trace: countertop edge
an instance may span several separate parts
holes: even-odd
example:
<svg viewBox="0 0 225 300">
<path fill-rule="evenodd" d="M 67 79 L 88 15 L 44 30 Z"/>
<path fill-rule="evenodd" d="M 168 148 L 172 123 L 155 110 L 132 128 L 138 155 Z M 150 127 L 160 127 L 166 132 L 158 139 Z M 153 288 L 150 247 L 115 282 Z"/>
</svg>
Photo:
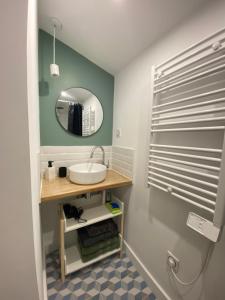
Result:
<svg viewBox="0 0 225 300">
<path fill-rule="evenodd" d="M 112 183 L 106 183 L 105 185 L 99 186 L 99 187 L 95 185 L 94 184 L 92 188 L 90 184 L 85 192 L 85 190 L 81 191 L 73 191 L 65 192 L 47 196 L 41 196 L 41 203 L 46 203 L 54 201 L 61 200 L 64 198 L 68 198 L 67 197 L 80 195 L 84 193 L 95 192 L 113 188 L 117 188 L 125 186 L 131 186 L 132 184 L 132 178 L 130 178 L 126 176 L 115 170 L 111 169 L 110 171 L 112 171 L 123 177 L 125 180 L 124 182 Z M 43 189 L 43 184 L 41 184 L 41 185 Z"/>
</svg>

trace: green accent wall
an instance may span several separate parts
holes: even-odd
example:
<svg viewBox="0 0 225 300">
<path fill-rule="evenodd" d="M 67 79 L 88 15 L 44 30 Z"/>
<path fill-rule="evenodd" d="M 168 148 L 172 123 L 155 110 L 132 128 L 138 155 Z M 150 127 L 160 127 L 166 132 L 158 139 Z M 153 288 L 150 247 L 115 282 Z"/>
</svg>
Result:
<svg viewBox="0 0 225 300">
<path fill-rule="evenodd" d="M 49 67 L 52 62 L 53 51 L 52 48 L 52 36 L 41 30 L 39 32 L 39 85 L 40 107 L 40 123 L 41 145 L 49 146 L 96 145 L 112 145 L 112 133 L 113 111 L 114 77 L 60 41 L 56 40 L 56 62 L 59 66 L 60 70 L 60 77 L 56 78 L 51 77 L 50 74 Z M 55 107 L 56 101 L 62 90 L 65 90 L 71 87 L 81 87 L 86 88 L 96 95 L 102 105 L 104 114 L 104 119 L 101 127 L 98 132 L 88 137 L 78 137 L 67 132 L 61 127 L 56 118 L 55 111 Z"/>
</svg>

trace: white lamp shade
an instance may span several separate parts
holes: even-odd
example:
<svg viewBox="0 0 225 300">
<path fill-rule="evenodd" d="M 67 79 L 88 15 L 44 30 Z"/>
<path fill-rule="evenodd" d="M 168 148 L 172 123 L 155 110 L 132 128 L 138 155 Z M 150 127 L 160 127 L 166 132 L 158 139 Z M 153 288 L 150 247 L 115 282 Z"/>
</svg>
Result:
<svg viewBox="0 0 225 300">
<path fill-rule="evenodd" d="M 56 64 L 51 64 L 50 66 L 50 70 L 51 76 L 55 77 L 59 77 L 59 66 Z"/>
</svg>

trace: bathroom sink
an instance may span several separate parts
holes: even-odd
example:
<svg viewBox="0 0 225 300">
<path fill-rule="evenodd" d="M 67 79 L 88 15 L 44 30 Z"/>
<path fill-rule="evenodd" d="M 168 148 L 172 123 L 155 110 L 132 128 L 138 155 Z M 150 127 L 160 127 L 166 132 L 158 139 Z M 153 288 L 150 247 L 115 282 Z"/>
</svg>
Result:
<svg viewBox="0 0 225 300">
<path fill-rule="evenodd" d="M 106 176 L 106 166 L 101 164 L 95 163 L 84 163 L 80 164 L 72 165 L 69 169 L 69 177 L 72 182 L 79 184 L 95 184 L 104 181 L 104 180 Z"/>
</svg>

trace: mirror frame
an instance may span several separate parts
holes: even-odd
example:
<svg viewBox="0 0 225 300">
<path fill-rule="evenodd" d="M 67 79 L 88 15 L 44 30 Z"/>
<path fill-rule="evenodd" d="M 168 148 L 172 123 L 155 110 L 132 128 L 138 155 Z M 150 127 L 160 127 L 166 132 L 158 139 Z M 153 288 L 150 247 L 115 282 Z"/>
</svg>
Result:
<svg viewBox="0 0 225 300">
<path fill-rule="evenodd" d="M 84 87 L 79 86 L 75 87 L 73 87 L 75 86 L 67 88 L 62 90 L 65 91 L 75 88 L 78 88 L 86 90 L 93 94 L 96 97 L 100 104 L 102 109 L 103 115 L 101 125 L 98 129 L 98 130 L 93 133 L 93 134 L 86 136 L 81 136 L 74 134 L 63 127 L 63 126 L 59 120 L 57 114 L 57 103 L 60 96 L 60 94 L 56 100 L 55 107 L 55 114 L 56 120 L 57 122 L 64 131 L 68 134 L 74 137 L 84 138 L 88 138 L 95 135 L 101 129 L 103 125 L 104 119 L 104 111 L 103 106 L 101 102 L 97 96 L 89 89 Z"/>
</svg>

